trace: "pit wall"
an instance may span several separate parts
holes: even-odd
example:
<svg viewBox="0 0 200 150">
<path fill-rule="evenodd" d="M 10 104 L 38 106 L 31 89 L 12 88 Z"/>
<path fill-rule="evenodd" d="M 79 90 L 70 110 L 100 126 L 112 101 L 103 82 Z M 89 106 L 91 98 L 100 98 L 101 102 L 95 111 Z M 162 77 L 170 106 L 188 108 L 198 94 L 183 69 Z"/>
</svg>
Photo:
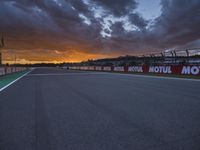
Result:
<svg viewBox="0 0 200 150">
<path fill-rule="evenodd" d="M 9 74 L 22 71 L 26 70 L 28 68 L 22 67 L 0 67 L 0 76 Z"/>
<path fill-rule="evenodd" d="M 80 70 L 97 71 L 102 71 L 119 72 L 140 73 L 149 74 L 147 73 L 156 74 L 166 74 L 181 75 L 185 75 L 200 76 L 200 65 L 163 65 L 160 65 L 156 66 L 114 66 L 77 66 L 69 67 L 69 69 L 74 70 Z"/>
</svg>

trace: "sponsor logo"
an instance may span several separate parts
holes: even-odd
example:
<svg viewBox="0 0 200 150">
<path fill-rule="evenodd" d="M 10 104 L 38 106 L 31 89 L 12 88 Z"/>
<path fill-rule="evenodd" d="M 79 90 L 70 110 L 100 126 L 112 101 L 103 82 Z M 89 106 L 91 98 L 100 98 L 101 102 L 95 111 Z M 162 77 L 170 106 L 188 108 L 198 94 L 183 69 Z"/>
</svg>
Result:
<svg viewBox="0 0 200 150">
<path fill-rule="evenodd" d="M 194 75 L 198 75 L 200 72 L 200 66 L 183 66 L 181 74 L 189 74 L 190 76 L 190 74 Z"/>
<path fill-rule="evenodd" d="M 171 68 L 171 66 L 150 66 L 149 68 L 149 72 L 152 73 L 158 73 L 171 74 L 172 73 Z"/>
<path fill-rule="evenodd" d="M 94 70 L 94 67 L 93 66 L 89 66 L 88 69 L 89 70 Z"/>
<path fill-rule="evenodd" d="M 124 71 L 124 67 L 114 67 L 114 71 L 119 71 L 123 72 Z"/>
<path fill-rule="evenodd" d="M 101 71 L 102 69 L 102 67 L 95 67 L 95 70 Z"/>
<path fill-rule="evenodd" d="M 143 70 L 142 66 L 131 66 L 133 67 L 128 67 L 128 71 L 131 72 L 143 72 Z"/>
<path fill-rule="evenodd" d="M 79 69 L 84 70 L 88 70 L 88 67 L 87 66 L 83 66 Z"/>
<path fill-rule="evenodd" d="M 111 67 L 103 67 L 103 70 L 106 71 L 111 71 Z"/>
<path fill-rule="evenodd" d="M 73 70 L 77 70 L 79 68 L 77 67 L 68 67 Z"/>
</svg>

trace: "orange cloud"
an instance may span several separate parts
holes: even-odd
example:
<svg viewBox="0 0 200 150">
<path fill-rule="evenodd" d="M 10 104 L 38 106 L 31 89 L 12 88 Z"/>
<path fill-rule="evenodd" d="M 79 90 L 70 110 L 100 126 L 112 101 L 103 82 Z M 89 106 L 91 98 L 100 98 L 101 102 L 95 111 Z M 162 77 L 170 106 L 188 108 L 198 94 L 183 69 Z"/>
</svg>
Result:
<svg viewBox="0 0 200 150">
<path fill-rule="evenodd" d="M 117 54 L 109 54 L 93 53 L 85 51 L 77 50 L 65 50 L 67 51 L 61 50 L 4 50 L 3 53 L 3 63 L 7 63 L 11 64 L 16 63 L 24 64 L 29 63 L 53 63 L 72 62 L 78 62 L 85 61 L 89 59 L 98 59 L 102 58 L 113 57 L 117 56 Z"/>
</svg>

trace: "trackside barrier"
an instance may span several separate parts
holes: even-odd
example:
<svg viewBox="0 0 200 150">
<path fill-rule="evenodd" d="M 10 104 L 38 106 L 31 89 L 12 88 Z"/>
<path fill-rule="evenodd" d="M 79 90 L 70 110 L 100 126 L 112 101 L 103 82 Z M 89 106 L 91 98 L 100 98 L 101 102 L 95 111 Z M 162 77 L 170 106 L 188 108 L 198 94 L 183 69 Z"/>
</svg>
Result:
<svg viewBox="0 0 200 150">
<path fill-rule="evenodd" d="M 127 72 L 140 73 L 144 73 L 161 74 L 166 74 L 183 75 L 187 75 L 200 76 L 200 65 L 169 65 L 165 66 L 163 65 L 160 65 L 156 66 L 114 66 L 116 67 L 112 66 L 77 66 L 69 67 L 69 69 L 74 70 L 82 70 L 99 71 L 105 71 L 122 72 Z"/>
<path fill-rule="evenodd" d="M 9 74 L 22 71 L 27 69 L 24 67 L 0 67 L 0 76 L 3 75 Z"/>
</svg>

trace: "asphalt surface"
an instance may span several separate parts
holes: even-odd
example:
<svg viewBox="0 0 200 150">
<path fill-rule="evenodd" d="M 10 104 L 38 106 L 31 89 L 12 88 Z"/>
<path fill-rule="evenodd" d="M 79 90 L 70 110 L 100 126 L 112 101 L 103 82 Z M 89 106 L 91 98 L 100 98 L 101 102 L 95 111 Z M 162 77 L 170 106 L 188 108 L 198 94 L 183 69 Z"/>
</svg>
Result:
<svg viewBox="0 0 200 150">
<path fill-rule="evenodd" d="M 52 68 L 36 69 L 0 93 L 0 150 L 200 150 L 200 82 L 198 81 L 179 79 L 168 79 L 107 73 L 101 73 L 77 71 L 70 71 Z"/>
</svg>

